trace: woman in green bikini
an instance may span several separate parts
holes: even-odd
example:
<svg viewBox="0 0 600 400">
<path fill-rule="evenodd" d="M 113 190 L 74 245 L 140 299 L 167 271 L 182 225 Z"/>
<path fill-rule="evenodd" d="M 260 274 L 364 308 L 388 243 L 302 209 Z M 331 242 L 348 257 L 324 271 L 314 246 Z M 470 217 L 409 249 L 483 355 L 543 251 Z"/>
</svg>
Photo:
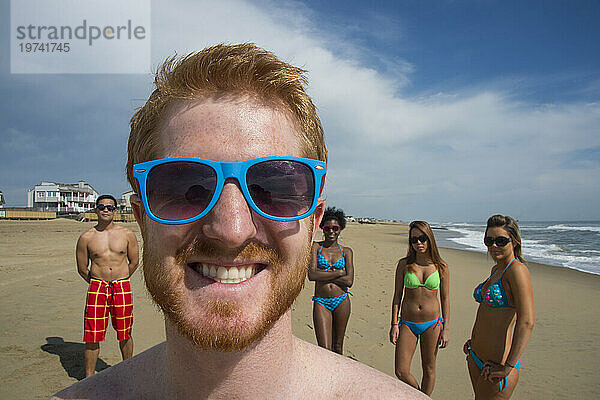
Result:
<svg viewBox="0 0 600 400">
<path fill-rule="evenodd" d="M 432 393 L 435 382 L 435 365 L 438 347 L 444 348 L 448 345 L 449 322 L 449 277 L 448 266 L 440 257 L 431 227 L 424 221 L 412 221 L 409 227 L 409 244 L 407 256 L 398 261 L 395 278 L 395 290 L 392 305 L 392 314 L 390 334 L 390 341 L 396 345 L 395 360 L 395 371 L 398 378 L 428 395 Z M 419 337 L 423 375 L 420 386 L 409 370 Z M 438 291 L 441 295 L 438 302 Z"/>
</svg>

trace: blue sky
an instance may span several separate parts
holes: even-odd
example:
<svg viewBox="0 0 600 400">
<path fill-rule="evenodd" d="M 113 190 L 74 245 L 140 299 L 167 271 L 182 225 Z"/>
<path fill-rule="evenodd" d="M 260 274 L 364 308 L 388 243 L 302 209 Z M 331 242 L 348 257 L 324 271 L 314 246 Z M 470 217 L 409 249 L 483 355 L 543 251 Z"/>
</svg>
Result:
<svg viewBox="0 0 600 400">
<path fill-rule="evenodd" d="M 524 220 L 600 219 L 597 200 L 600 196 L 600 17 L 600 3 L 589 1 L 475 1 L 325 2 L 226 1 L 220 3 L 182 0 L 169 2 L 152 1 L 152 68 L 174 53 L 182 54 L 217 43 L 253 42 L 278 54 L 283 59 L 309 70 L 310 85 L 308 89 L 318 107 L 326 133 L 330 162 L 326 191 L 327 203 L 344 208 L 348 214 L 407 220 L 419 218 L 434 221 L 477 221 L 499 212 Z M 134 108 L 151 93 L 151 75 L 72 74 L 42 75 L 10 74 L 10 47 L 9 1 L 1 0 L 0 12 L 7 21 L 0 30 L 0 87 L 4 95 L 0 101 L 0 186 L 10 206 L 26 205 L 26 190 L 43 180 L 71 183 L 83 178 L 100 191 L 119 195 L 128 189 L 124 174 L 128 121 Z"/>
</svg>

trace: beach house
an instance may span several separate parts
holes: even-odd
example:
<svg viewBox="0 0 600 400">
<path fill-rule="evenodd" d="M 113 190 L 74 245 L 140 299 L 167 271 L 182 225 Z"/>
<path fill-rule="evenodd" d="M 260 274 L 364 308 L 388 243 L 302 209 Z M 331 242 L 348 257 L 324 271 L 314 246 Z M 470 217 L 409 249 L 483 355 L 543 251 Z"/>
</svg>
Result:
<svg viewBox="0 0 600 400">
<path fill-rule="evenodd" d="M 123 213 L 132 213 L 130 198 L 135 192 L 132 190 L 125 192 L 121 194 L 121 199 L 117 199 L 119 211 Z"/>
<path fill-rule="evenodd" d="M 27 197 L 27 207 L 34 210 L 40 211 L 75 212 L 83 212 L 88 211 L 94 208 L 96 200 L 99 194 L 92 186 L 84 181 L 80 181 L 75 184 L 67 184 L 42 181 L 41 183 L 28 190 Z"/>
</svg>

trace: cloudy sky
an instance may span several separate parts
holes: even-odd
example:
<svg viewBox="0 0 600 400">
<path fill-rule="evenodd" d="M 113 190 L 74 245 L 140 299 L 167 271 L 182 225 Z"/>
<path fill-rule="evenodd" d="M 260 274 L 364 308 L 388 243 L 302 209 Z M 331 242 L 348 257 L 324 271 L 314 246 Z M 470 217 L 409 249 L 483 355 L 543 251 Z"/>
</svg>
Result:
<svg viewBox="0 0 600 400">
<path fill-rule="evenodd" d="M 151 63 L 154 70 L 166 56 L 185 53 L 218 43 L 255 42 L 289 62 L 309 70 L 309 91 L 319 110 L 325 130 L 330 157 L 326 194 L 328 204 L 344 208 L 348 214 L 405 220 L 422 219 L 433 221 L 482 221 L 494 213 L 504 213 L 522 220 L 600 220 L 600 4 L 596 1 L 503 1 L 483 0 L 375 2 L 353 1 L 233 1 L 211 2 L 179 0 L 151 2 Z M 119 195 L 128 189 L 124 172 L 129 117 L 153 89 L 151 74 L 10 74 L 10 1 L 1 0 L 0 13 L 5 20 L 0 32 L 0 188 L 10 206 L 26 205 L 26 191 L 42 180 L 69 183 L 84 179 L 101 192 Z"/>
</svg>

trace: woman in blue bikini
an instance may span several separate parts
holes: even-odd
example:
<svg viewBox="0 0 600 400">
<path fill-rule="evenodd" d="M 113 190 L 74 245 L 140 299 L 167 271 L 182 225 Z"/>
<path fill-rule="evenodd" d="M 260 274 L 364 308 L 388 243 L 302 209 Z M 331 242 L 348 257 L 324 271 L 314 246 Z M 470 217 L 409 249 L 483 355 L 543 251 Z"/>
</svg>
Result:
<svg viewBox="0 0 600 400">
<path fill-rule="evenodd" d="M 530 337 L 534 323 L 534 315 L 533 292 L 528 269 L 523 263 L 520 232 L 517 222 L 509 216 L 495 215 L 488 219 L 484 239 L 489 254 L 496 263 L 492 268 L 490 276 L 475 288 L 473 295 L 479 305 L 471 337 L 465 344 L 463 349 L 467 357 L 468 369 L 476 399 L 510 399 L 519 378 L 521 364 L 520 359 Z"/>
<path fill-rule="evenodd" d="M 313 318 L 318 345 L 343 355 L 343 340 L 350 313 L 350 302 L 348 288 L 352 286 L 354 277 L 353 253 L 351 248 L 342 246 L 338 243 L 339 235 L 346 225 L 346 219 L 343 211 L 330 206 L 325 212 L 320 226 L 323 230 L 325 240 L 313 243 L 312 250 L 312 261 L 309 268 L 308 276 L 310 280 L 315 282 Z"/>
<path fill-rule="evenodd" d="M 412 221 L 409 227 L 409 243 L 407 256 L 398 261 L 395 278 L 395 290 L 392 305 L 392 316 L 390 334 L 390 341 L 396 345 L 395 360 L 395 371 L 398 378 L 428 395 L 432 393 L 435 382 L 435 365 L 438 347 L 444 348 L 448 345 L 449 323 L 449 276 L 448 267 L 439 254 L 432 229 L 426 221 Z M 423 371 L 421 386 L 410 372 L 410 364 L 420 337 L 421 362 Z M 441 295 L 438 303 L 438 291 Z"/>
</svg>

